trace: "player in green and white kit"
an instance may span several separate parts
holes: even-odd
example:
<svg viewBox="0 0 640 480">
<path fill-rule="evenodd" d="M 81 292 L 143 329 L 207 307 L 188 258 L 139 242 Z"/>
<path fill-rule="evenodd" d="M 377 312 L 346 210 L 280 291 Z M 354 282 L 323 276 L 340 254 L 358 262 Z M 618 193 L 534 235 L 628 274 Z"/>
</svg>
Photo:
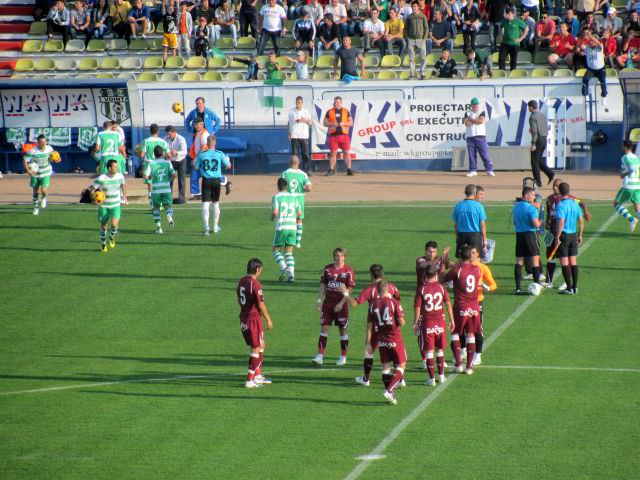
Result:
<svg viewBox="0 0 640 480">
<path fill-rule="evenodd" d="M 171 182 L 176 178 L 176 173 L 171 162 L 164 158 L 165 153 L 161 145 L 156 145 L 154 152 L 155 160 L 147 164 L 144 174 L 145 178 L 150 180 L 151 190 L 152 215 L 156 226 L 156 233 L 163 234 L 161 223 L 160 208 L 164 207 L 170 228 L 174 226 L 174 222 L 172 204 L 172 197 Z"/>
<path fill-rule="evenodd" d="M 301 210 L 297 196 L 287 192 L 287 181 L 283 178 L 278 178 L 277 183 L 278 193 L 272 197 L 272 220 L 276 220 L 275 234 L 273 244 L 273 257 L 280 268 L 280 281 L 287 279 L 292 283 L 295 278 L 295 261 L 293 255 L 293 249 L 296 243 L 296 221 L 300 218 Z M 284 257 L 281 252 L 282 247 L 285 251 Z"/>
<path fill-rule="evenodd" d="M 37 145 L 35 146 L 24 155 L 23 161 L 23 165 L 30 178 L 30 185 L 33 190 L 33 215 L 38 215 L 40 208 L 46 208 L 47 204 L 47 193 L 50 182 L 52 171 L 50 160 L 51 153 L 55 150 L 47 144 L 45 135 L 39 135 L 37 138 Z M 38 198 L 40 193 L 41 199 Z"/>
<path fill-rule="evenodd" d="M 168 145 L 165 140 L 158 136 L 160 131 L 158 124 L 152 124 L 150 127 L 150 132 L 151 136 L 145 139 L 142 150 L 143 168 L 143 172 L 147 170 L 148 164 L 152 162 L 155 158 L 154 150 L 156 146 L 161 146 L 164 152 L 164 156 L 168 155 L 169 150 Z M 151 180 L 145 178 L 144 182 L 147 186 L 149 199 L 151 195 Z"/>
<path fill-rule="evenodd" d="M 118 161 L 118 171 L 123 174 L 126 170 L 125 163 L 126 150 L 124 144 L 124 140 L 117 129 L 118 125 L 116 122 L 106 121 L 104 125 L 104 130 L 98 133 L 96 138 L 97 158 L 99 162 L 99 174 L 107 174 L 107 162 L 112 159 Z"/>
<path fill-rule="evenodd" d="M 100 250 L 104 253 L 108 253 L 107 244 L 107 227 L 111 227 L 109 234 L 109 248 L 113 249 L 116 245 L 116 237 L 118 230 L 121 213 L 121 203 L 127 204 L 125 181 L 124 176 L 118 172 L 118 161 L 111 159 L 107 164 L 107 173 L 99 175 L 93 182 L 92 189 L 104 192 L 106 196 L 104 201 L 99 207 L 98 214 L 98 218 L 100 225 Z"/>
<path fill-rule="evenodd" d="M 630 222 L 630 232 L 634 232 L 640 219 L 640 158 L 633 153 L 633 143 L 629 141 L 624 141 L 623 146 L 624 154 L 621 161 L 621 177 L 623 180 L 622 187 L 618 192 L 614 200 L 614 204 L 616 211 Z M 638 218 L 634 218 L 623 204 L 630 201 L 634 206 L 636 214 Z"/>
<path fill-rule="evenodd" d="M 294 154 L 290 162 L 290 167 L 282 173 L 281 177 L 288 181 L 287 191 L 298 198 L 298 202 L 302 212 L 297 221 L 296 236 L 296 244 L 297 248 L 301 248 L 301 242 L 303 230 L 304 208 L 305 193 L 310 191 L 312 187 L 312 184 L 308 176 L 303 170 L 299 169 L 299 158 Z"/>
</svg>

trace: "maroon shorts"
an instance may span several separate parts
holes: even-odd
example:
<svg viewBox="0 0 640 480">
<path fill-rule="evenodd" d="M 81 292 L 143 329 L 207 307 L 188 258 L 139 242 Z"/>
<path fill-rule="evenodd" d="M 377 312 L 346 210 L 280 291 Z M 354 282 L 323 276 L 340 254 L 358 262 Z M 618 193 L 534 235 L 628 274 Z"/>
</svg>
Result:
<svg viewBox="0 0 640 480">
<path fill-rule="evenodd" d="M 337 152 L 338 150 L 342 150 L 346 152 L 350 151 L 350 139 L 348 135 L 342 134 L 340 135 L 330 135 L 328 141 L 330 152 Z"/>
<path fill-rule="evenodd" d="M 393 363 L 397 365 L 407 362 L 407 357 L 405 347 L 401 339 L 380 339 L 377 343 L 380 355 L 381 363 Z"/>
<path fill-rule="evenodd" d="M 241 319 L 240 326 L 242 334 L 247 345 L 252 348 L 264 347 L 264 331 L 261 317 L 249 317 L 247 318 Z"/>
<path fill-rule="evenodd" d="M 455 333 L 459 335 L 466 334 L 472 334 L 481 333 L 480 310 L 479 305 L 464 305 L 458 306 L 457 304 L 454 308 L 455 326 L 454 334 Z"/>
<path fill-rule="evenodd" d="M 446 349 L 446 325 L 445 321 L 440 323 L 431 323 L 426 326 L 421 327 L 419 336 L 420 342 L 420 349 L 423 351 L 432 351 L 435 349 Z"/>
<path fill-rule="evenodd" d="M 340 312 L 334 312 L 334 308 L 332 305 L 331 307 L 323 305 L 320 320 L 321 325 L 326 326 L 330 326 L 334 324 L 339 327 L 344 328 L 348 327 L 349 310 L 346 302 Z"/>
</svg>

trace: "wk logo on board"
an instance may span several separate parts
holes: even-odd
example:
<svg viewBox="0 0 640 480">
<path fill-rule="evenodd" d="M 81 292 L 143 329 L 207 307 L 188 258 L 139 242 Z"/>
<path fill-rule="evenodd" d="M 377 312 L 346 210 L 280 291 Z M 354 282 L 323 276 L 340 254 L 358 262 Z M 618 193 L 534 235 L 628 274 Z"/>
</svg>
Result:
<svg viewBox="0 0 640 480">
<path fill-rule="evenodd" d="M 4 108 L 5 117 L 24 117 L 25 113 L 38 112 L 42 112 L 43 110 L 42 106 L 47 104 L 46 98 L 42 93 L 22 94 L 5 93 L 2 97 Z"/>
<path fill-rule="evenodd" d="M 99 100 L 103 116 L 111 120 L 119 123 L 123 123 L 130 118 L 130 108 L 127 88 L 100 88 Z"/>
<path fill-rule="evenodd" d="M 73 112 L 86 112 L 90 110 L 89 105 L 93 100 L 89 94 L 85 93 L 49 93 L 50 113 L 52 117 L 58 117 L 71 116 Z"/>
</svg>

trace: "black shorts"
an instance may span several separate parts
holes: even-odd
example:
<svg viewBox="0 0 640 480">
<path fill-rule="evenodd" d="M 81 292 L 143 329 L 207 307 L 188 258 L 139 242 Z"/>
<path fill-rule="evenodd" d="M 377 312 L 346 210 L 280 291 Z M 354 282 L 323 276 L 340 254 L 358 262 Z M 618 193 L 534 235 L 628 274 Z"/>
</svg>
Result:
<svg viewBox="0 0 640 480">
<path fill-rule="evenodd" d="M 221 183 L 219 178 L 206 178 L 202 177 L 201 190 L 201 194 L 202 202 L 218 202 L 220 197 L 221 187 Z"/>
<path fill-rule="evenodd" d="M 560 238 L 561 242 L 557 252 L 557 257 L 561 258 L 566 257 L 577 256 L 578 252 L 577 234 L 562 233 Z"/>
<path fill-rule="evenodd" d="M 460 259 L 460 251 L 462 247 L 466 244 L 477 248 L 478 252 L 482 255 L 482 248 L 483 244 L 482 239 L 482 234 L 479 232 L 458 232 L 456 236 L 456 257 Z"/>
<path fill-rule="evenodd" d="M 524 258 L 538 256 L 540 255 L 540 248 L 537 233 L 533 231 L 527 232 L 516 232 L 516 246 L 515 255 L 519 258 Z"/>
</svg>

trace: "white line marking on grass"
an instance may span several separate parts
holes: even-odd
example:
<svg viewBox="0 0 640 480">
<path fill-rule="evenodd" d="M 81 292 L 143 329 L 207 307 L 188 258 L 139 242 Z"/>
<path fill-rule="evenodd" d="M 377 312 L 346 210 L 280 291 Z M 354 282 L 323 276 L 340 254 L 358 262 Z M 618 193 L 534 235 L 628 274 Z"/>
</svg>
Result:
<svg viewBox="0 0 640 480">
<path fill-rule="evenodd" d="M 601 372 L 606 373 L 610 372 L 615 373 L 640 373 L 640 369 L 628 368 L 618 368 L 596 367 L 584 367 L 562 366 L 545 366 L 523 365 L 488 365 L 482 364 L 481 368 L 496 369 L 512 369 L 535 370 L 544 370 L 567 371 Z"/>
<path fill-rule="evenodd" d="M 371 461 L 380 460 L 386 458 L 386 455 L 361 455 L 363 456 L 356 457 L 356 459 L 363 460 Z"/>
<path fill-rule="evenodd" d="M 0 392 L 0 396 L 4 396 L 35 393 L 39 393 L 57 391 L 87 388 L 99 387 L 115 385 L 139 383 L 162 382 L 166 382 L 175 380 L 196 379 L 201 379 L 234 376 L 245 376 L 247 372 L 235 372 L 233 373 L 225 373 L 205 375 L 186 375 L 158 378 L 141 378 L 117 381 L 99 382 L 75 385 L 70 385 L 58 386 L 35 389 L 18 391 Z M 301 368 L 297 369 L 277 370 L 264 372 L 269 375 L 278 374 L 304 372 L 336 371 L 342 369 L 334 368 L 328 369 Z"/>
<path fill-rule="evenodd" d="M 436 390 L 429 394 L 404 418 L 386 435 L 374 449 L 370 451 L 367 455 L 382 455 L 388 446 L 420 415 L 456 380 L 464 375 L 459 374 L 450 377 L 448 382 L 438 386 Z M 518 307 L 494 332 L 489 338 L 485 340 L 484 347 L 485 350 L 489 347 L 539 298 L 544 297 L 542 296 L 531 296 Z M 580 254 L 582 254 L 591 247 L 597 238 L 611 225 L 618 215 L 614 212 L 582 246 Z M 355 480 L 365 471 L 370 464 L 372 460 L 363 459 L 345 478 L 345 480 Z"/>
</svg>

